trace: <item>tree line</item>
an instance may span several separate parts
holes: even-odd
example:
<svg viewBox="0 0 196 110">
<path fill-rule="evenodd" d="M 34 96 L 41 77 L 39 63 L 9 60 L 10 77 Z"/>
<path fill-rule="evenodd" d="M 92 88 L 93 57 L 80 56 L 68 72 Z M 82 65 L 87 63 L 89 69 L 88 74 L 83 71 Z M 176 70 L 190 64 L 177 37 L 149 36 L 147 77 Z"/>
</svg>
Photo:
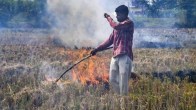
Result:
<svg viewBox="0 0 196 110">
<path fill-rule="evenodd" d="M 31 26 L 32 27 L 45 27 L 43 26 L 47 24 L 44 23 L 43 16 L 47 15 L 46 14 L 46 0 L 0 0 L 0 27 L 7 27 L 18 26 L 16 25 L 18 24 L 14 25 L 14 21 L 15 23 L 24 22 L 28 22 Z"/>
<path fill-rule="evenodd" d="M 152 0 L 152 2 L 150 5 L 149 2 L 146 0 L 136 0 L 136 5 L 137 7 L 141 7 L 145 10 L 143 10 L 144 14 L 148 16 L 148 17 L 159 18 L 164 17 L 168 17 L 172 14 L 173 15 L 172 17 L 180 18 L 179 17 L 184 18 L 185 19 L 176 25 L 179 27 L 189 27 L 191 28 L 196 27 L 196 0 Z M 162 14 L 165 12 L 163 11 L 168 11 L 168 15 Z M 171 10 L 175 10 L 173 11 L 171 11 Z"/>
<path fill-rule="evenodd" d="M 20 26 L 26 23 L 30 25 L 32 27 L 48 27 L 47 22 L 44 18 L 44 17 L 49 16 L 46 10 L 47 0 L 0 0 L 0 27 L 15 27 Z M 179 14 L 174 13 L 172 17 L 181 18 L 185 19 L 176 25 L 179 27 L 196 27 L 196 0 L 152 0 L 152 4 L 149 4 L 147 0 L 135 0 L 135 5 L 143 9 L 143 14 L 149 17 L 156 18 L 170 17 L 171 13 L 175 11 Z M 171 12 L 170 10 L 175 10 Z M 162 14 L 166 12 L 168 13 L 164 14 Z"/>
</svg>

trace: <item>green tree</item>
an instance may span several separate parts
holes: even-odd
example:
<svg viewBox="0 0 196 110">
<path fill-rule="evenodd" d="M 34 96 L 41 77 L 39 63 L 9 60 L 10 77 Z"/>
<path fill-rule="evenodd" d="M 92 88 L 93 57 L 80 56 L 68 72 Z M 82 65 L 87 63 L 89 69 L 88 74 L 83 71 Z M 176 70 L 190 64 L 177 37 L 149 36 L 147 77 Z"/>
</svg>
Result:
<svg viewBox="0 0 196 110">
<path fill-rule="evenodd" d="M 196 27 L 196 0 L 178 0 L 178 8 L 185 11 L 185 18 L 186 16 L 185 23 L 180 25 L 183 26 L 184 25 L 186 27 Z"/>
<path fill-rule="evenodd" d="M 46 0 L 36 0 L 32 1 L 26 0 L 0 0 L 0 26 L 2 26 L 7 27 L 10 20 L 11 22 L 13 18 L 20 19 L 19 21 L 25 22 L 30 24 L 35 27 L 44 27 L 45 23 L 44 22 L 43 16 L 45 16 L 46 10 Z M 17 24 L 18 20 L 17 20 L 13 22 L 15 22 L 15 24 Z M 26 21 L 21 21 L 24 20 Z"/>
<path fill-rule="evenodd" d="M 15 4 L 13 0 L 0 0 L 0 18 L 1 24 L 0 22 L 1 25 L 6 26 L 6 22 L 10 20 L 13 16 L 15 12 L 15 9 L 14 4 Z"/>
<path fill-rule="evenodd" d="M 138 3 L 138 5 L 144 7 L 144 10 L 145 14 L 149 16 L 150 17 L 160 17 L 160 14 L 161 16 L 160 10 L 172 9 L 176 7 L 177 3 L 177 1 L 175 0 L 153 0 L 151 4 L 146 0 L 139 0 Z"/>
</svg>

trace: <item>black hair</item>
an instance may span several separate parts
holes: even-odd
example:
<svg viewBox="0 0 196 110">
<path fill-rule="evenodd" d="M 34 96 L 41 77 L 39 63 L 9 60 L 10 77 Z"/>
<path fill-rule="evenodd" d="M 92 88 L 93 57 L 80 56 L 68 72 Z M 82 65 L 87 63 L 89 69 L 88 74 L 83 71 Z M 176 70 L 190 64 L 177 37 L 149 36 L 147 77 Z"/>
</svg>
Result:
<svg viewBox="0 0 196 110">
<path fill-rule="evenodd" d="M 115 9 L 116 14 L 117 13 L 121 13 L 126 15 L 127 17 L 129 12 L 129 11 L 127 6 L 123 5 L 121 5 L 119 6 Z"/>
</svg>

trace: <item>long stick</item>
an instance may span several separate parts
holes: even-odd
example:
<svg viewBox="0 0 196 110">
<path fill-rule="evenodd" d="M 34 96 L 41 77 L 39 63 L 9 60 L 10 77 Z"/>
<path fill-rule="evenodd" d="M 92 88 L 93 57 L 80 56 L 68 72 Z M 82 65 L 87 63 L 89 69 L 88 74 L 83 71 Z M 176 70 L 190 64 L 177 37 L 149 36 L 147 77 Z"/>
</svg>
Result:
<svg viewBox="0 0 196 110">
<path fill-rule="evenodd" d="M 91 57 L 92 55 L 91 54 L 83 58 L 75 63 L 64 72 L 55 82 L 57 82 L 62 78 L 64 74 L 70 70 L 75 66 L 81 62 Z M 107 48 L 100 51 L 102 51 L 107 50 L 112 48 L 114 47 L 109 47 Z"/>
</svg>

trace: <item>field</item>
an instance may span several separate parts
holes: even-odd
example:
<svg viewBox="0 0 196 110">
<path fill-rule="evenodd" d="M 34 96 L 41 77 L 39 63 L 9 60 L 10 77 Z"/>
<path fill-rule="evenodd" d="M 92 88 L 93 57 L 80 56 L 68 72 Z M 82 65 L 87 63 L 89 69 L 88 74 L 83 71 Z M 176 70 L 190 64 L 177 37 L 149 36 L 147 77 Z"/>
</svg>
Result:
<svg viewBox="0 0 196 110">
<path fill-rule="evenodd" d="M 73 49 L 55 45 L 46 36 L 38 40 L 36 36 L 41 36 L 47 33 L 42 33 L 35 36 L 35 40 L 31 40 L 30 44 L 26 44 L 27 39 L 23 36 L 23 34 L 28 35 L 28 32 L 21 32 L 17 33 L 8 31 L 7 34 L 1 35 L 6 37 L 5 41 L 13 39 L 14 43 L 1 43 L 0 48 L 0 109 L 6 110 L 9 109 L 20 109 L 59 110 L 121 110 L 169 110 L 194 110 L 196 107 L 196 84 L 191 82 L 189 77 L 184 77 L 182 81 L 181 78 L 175 76 L 179 73 L 188 73 L 196 71 L 196 48 L 183 48 L 175 49 L 167 48 L 163 49 L 145 48 L 134 48 L 134 72 L 139 75 L 140 75 L 141 79 L 131 79 L 129 82 L 130 91 L 128 96 L 120 96 L 105 88 L 105 84 L 97 81 L 96 77 L 106 78 L 103 82 L 107 82 L 107 76 L 109 68 L 110 59 L 112 55 L 110 50 L 98 53 L 97 55 L 86 60 L 67 73 L 57 84 L 53 82 L 69 67 L 75 62 L 89 54 L 91 48 Z M 21 44 L 20 40 L 14 39 L 13 35 L 20 36 L 22 34 L 23 41 Z M 89 79 L 92 83 L 90 84 L 86 84 Z M 168 77 L 168 73 L 175 77 Z M 44 44 L 39 42 L 48 42 Z M 158 73 L 158 77 L 154 77 Z M 162 73 L 162 78 L 159 77 Z"/>
</svg>

